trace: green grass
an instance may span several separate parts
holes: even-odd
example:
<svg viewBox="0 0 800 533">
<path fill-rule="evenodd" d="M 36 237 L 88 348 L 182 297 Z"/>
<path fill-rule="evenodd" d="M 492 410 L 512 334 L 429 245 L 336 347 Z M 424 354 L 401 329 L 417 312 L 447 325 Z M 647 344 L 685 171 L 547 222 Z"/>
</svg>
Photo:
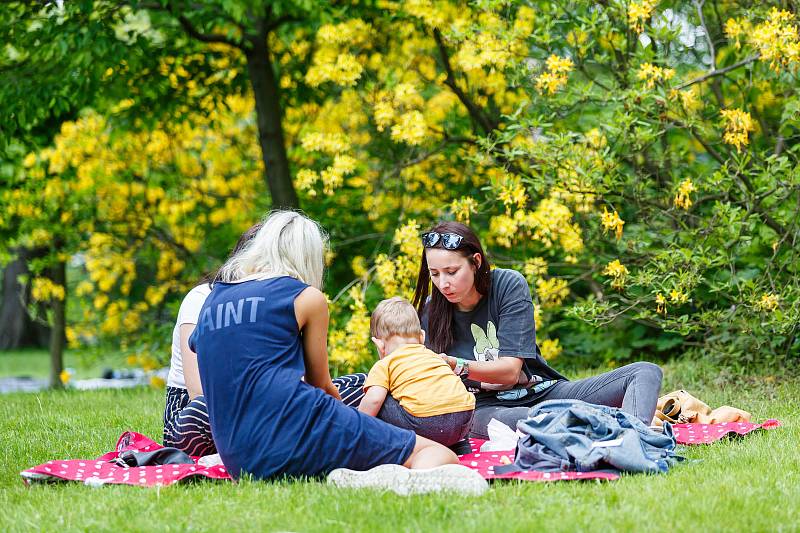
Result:
<svg viewBox="0 0 800 533">
<path fill-rule="evenodd" d="M 48 378 L 50 369 L 49 354 L 47 350 L 35 349 L 25 349 L 23 350 L 0 351 L 0 377 L 6 377 L 25 376 L 37 378 Z M 107 367 L 118 369 L 125 367 L 124 358 L 117 353 L 110 353 L 107 357 L 98 358 L 79 351 L 67 350 L 64 356 L 64 367 L 75 371 L 70 379 L 86 379 L 100 377 L 102 370 Z"/>
<path fill-rule="evenodd" d="M 29 530 L 205 530 L 300 531 L 336 530 L 355 531 L 563 531 L 586 530 L 615 531 L 797 531 L 800 527 L 800 456 L 798 452 L 800 412 L 800 384 L 790 378 L 765 376 L 745 379 L 705 366 L 684 362 L 666 365 L 665 390 L 685 387 L 715 407 L 725 403 L 750 410 L 756 420 L 779 418 L 785 427 L 684 451 L 690 461 L 661 476 L 626 476 L 616 482 L 498 483 L 480 498 L 464 498 L 443 494 L 406 498 L 367 491 L 336 491 L 319 482 L 199 482 L 160 488 L 113 486 L 96 489 L 77 484 L 63 484 L 24 486 L 18 474 L 21 470 L 53 458 L 93 458 L 111 449 L 122 430 L 133 429 L 159 439 L 164 392 L 149 389 L 80 392 L 72 391 L 0 396 L 0 531 Z"/>
</svg>

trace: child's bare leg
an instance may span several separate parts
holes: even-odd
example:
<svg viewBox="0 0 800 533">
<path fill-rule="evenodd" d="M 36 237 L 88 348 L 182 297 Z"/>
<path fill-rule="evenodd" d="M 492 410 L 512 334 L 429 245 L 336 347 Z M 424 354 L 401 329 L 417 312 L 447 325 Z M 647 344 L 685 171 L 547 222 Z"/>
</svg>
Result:
<svg viewBox="0 0 800 533">
<path fill-rule="evenodd" d="M 417 435 L 415 448 L 403 466 L 413 469 L 421 469 L 432 468 L 447 464 L 459 464 L 458 456 L 452 451 L 446 447 L 429 439 Z"/>
</svg>

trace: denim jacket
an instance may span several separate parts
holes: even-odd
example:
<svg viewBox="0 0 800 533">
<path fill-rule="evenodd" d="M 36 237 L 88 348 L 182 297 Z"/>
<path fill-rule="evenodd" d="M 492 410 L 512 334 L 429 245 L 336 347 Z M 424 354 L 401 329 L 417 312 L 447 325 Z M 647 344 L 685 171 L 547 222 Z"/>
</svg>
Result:
<svg viewBox="0 0 800 533">
<path fill-rule="evenodd" d="M 664 433 L 654 432 L 635 417 L 617 408 L 590 404 L 581 400 L 548 400 L 531 408 L 527 418 L 519 421 L 517 427 L 524 435 L 518 442 L 514 464 L 503 470 L 570 471 L 589 471 L 604 470 L 655 473 L 665 473 L 677 457 L 675 453 L 675 440 L 670 424 L 664 424 Z"/>
</svg>

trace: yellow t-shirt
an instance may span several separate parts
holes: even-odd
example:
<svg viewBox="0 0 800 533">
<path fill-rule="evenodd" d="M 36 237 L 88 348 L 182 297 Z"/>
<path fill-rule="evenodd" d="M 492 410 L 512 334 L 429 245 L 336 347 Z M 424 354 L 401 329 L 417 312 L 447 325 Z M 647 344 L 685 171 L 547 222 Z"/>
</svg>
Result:
<svg viewBox="0 0 800 533">
<path fill-rule="evenodd" d="M 442 360 L 437 354 L 420 344 L 408 344 L 397 349 L 376 363 L 370 371 L 364 386 L 365 390 L 371 386 L 380 386 L 387 389 L 406 411 L 416 417 L 426 417 L 465 411 L 475 409 L 475 396 L 469 393 L 459 377 L 455 375 L 449 365 Z"/>
</svg>

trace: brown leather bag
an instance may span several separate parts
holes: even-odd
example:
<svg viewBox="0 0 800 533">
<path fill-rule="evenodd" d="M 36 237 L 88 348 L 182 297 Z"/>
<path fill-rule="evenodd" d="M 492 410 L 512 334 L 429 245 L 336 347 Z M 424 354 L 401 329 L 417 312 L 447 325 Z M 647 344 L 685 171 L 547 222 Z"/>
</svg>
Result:
<svg viewBox="0 0 800 533">
<path fill-rule="evenodd" d="M 681 423 L 699 423 L 706 424 L 750 421 L 751 416 L 748 412 L 729 406 L 723 406 L 713 410 L 703 402 L 684 390 L 677 390 L 659 398 L 657 404 L 656 411 L 651 425 L 660 426 L 666 421 L 672 424 Z"/>
</svg>

